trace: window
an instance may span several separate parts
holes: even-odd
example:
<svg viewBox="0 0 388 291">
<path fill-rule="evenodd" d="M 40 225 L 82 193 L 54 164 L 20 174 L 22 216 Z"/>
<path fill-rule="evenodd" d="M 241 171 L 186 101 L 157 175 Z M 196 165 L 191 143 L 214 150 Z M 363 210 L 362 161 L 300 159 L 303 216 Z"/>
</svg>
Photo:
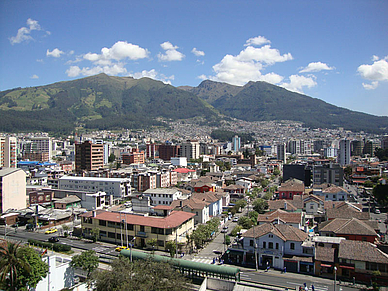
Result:
<svg viewBox="0 0 388 291">
<path fill-rule="evenodd" d="M 164 241 L 162 240 L 158 240 L 157 243 L 158 246 L 164 247 Z"/>
<path fill-rule="evenodd" d="M 290 243 L 290 249 L 294 250 L 295 248 L 295 244 L 294 243 Z"/>
<path fill-rule="evenodd" d="M 266 248 L 266 242 L 263 242 L 263 248 Z"/>
<path fill-rule="evenodd" d="M 279 243 L 276 243 L 276 249 L 279 249 Z"/>
<path fill-rule="evenodd" d="M 140 230 L 141 232 L 145 232 L 145 226 L 141 225 L 143 226 L 140 226 Z"/>
<path fill-rule="evenodd" d="M 101 237 L 106 237 L 107 235 L 106 231 L 100 231 L 100 233 L 99 233 Z"/>
<path fill-rule="evenodd" d="M 254 240 L 250 240 L 250 246 L 252 247 L 254 244 Z"/>
<path fill-rule="evenodd" d="M 127 230 L 134 230 L 134 225 L 132 224 L 127 224 Z"/>
<path fill-rule="evenodd" d="M 172 233 L 172 229 L 166 229 L 166 235 L 171 235 Z"/>
<path fill-rule="evenodd" d="M 273 242 L 269 242 L 269 249 L 273 249 Z"/>
<path fill-rule="evenodd" d="M 115 238 L 115 233 L 109 232 L 108 233 L 108 238 Z"/>
<path fill-rule="evenodd" d="M 106 226 L 106 221 L 102 220 L 99 220 L 99 225 L 102 226 Z"/>
</svg>

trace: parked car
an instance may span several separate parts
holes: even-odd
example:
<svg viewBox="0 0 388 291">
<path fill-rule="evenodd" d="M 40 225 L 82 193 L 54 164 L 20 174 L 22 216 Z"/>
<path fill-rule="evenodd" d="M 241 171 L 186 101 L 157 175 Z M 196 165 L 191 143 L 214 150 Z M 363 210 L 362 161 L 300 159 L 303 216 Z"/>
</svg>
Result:
<svg viewBox="0 0 388 291">
<path fill-rule="evenodd" d="M 50 234 L 54 233 L 58 231 L 57 228 L 53 228 L 51 229 L 47 230 L 46 229 L 45 234 Z"/>
<path fill-rule="evenodd" d="M 379 209 L 375 209 L 375 214 L 380 214 L 381 213 Z"/>
<path fill-rule="evenodd" d="M 234 222 L 238 222 L 239 218 L 238 216 L 235 216 L 232 221 Z"/>
<path fill-rule="evenodd" d="M 49 242 L 54 243 L 59 242 L 59 237 L 57 236 L 52 236 L 54 237 L 50 237 L 48 240 Z"/>
</svg>

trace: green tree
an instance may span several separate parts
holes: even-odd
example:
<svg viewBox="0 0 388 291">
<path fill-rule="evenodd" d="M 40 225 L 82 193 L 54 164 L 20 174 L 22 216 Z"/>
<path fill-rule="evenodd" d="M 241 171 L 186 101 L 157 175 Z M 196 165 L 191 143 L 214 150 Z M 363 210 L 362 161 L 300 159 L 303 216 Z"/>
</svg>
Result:
<svg viewBox="0 0 388 291">
<path fill-rule="evenodd" d="M 147 244 L 151 246 L 152 248 L 152 253 L 154 253 L 155 246 L 157 245 L 157 239 L 155 238 L 151 239 L 150 238 L 147 242 Z"/>
<path fill-rule="evenodd" d="M 49 271 L 49 267 L 47 263 L 43 261 L 39 253 L 33 249 L 29 247 L 22 247 L 19 249 L 20 255 L 29 265 L 31 270 L 27 270 L 23 268 L 18 268 L 18 280 L 19 284 L 18 285 L 17 290 L 24 291 L 30 290 L 26 287 L 35 288 L 41 279 L 46 277 Z"/>
<path fill-rule="evenodd" d="M 166 244 L 166 248 L 168 252 L 169 252 L 171 257 L 174 257 L 176 253 L 176 250 L 177 246 L 175 242 L 176 241 L 167 241 Z"/>
<path fill-rule="evenodd" d="M 374 186 L 372 185 L 374 185 L 372 181 L 368 180 L 366 180 L 363 185 L 364 185 L 364 187 L 370 188 Z"/>
<path fill-rule="evenodd" d="M 70 228 L 68 225 L 64 224 L 63 223 L 62 228 L 64 232 L 64 236 L 67 237 L 68 236 L 68 232 Z"/>
<path fill-rule="evenodd" d="M 229 245 L 231 241 L 230 237 L 231 236 L 227 235 L 226 234 L 224 244 Z"/>
<path fill-rule="evenodd" d="M 240 217 L 238 221 L 238 226 L 239 224 L 242 228 L 247 229 L 251 228 L 253 224 L 251 219 L 249 217 L 245 216 L 241 217 Z"/>
<path fill-rule="evenodd" d="M 261 198 L 258 198 L 254 200 L 252 204 L 255 211 L 261 214 L 263 214 L 268 208 L 268 202 L 265 200 Z"/>
<path fill-rule="evenodd" d="M 376 148 L 374 153 L 377 158 L 381 161 L 388 161 L 388 148 L 386 149 Z"/>
<path fill-rule="evenodd" d="M 262 179 L 264 180 L 260 180 L 262 181 L 260 182 L 262 187 L 265 188 L 269 185 L 270 181 L 267 179 Z"/>
<path fill-rule="evenodd" d="M 93 242 L 96 242 L 98 238 L 100 233 L 100 229 L 96 227 L 94 227 L 93 229 L 92 227 L 91 233 Z"/>
<path fill-rule="evenodd" d="M 257 220 L 259 213 L 255 211 L 250 211 L 248 214 L 248 216 L 251 220 L 252 221 L 252 225 L 256 225 L 257 224 Z"/>
<path fill-rule="evenodd" d="M 280 175 L 280 170 L 276 168 L 273 170 L 273 174 L 276 176 Z"/>
<path fill-rule="evenodd" d="M 2 286 L 5 290 L 17 290 L 20 283 L 19 276 L 20 270 L 24 270 L 26 273 L 30 273 L 32 270 L 29 264 L 22 255 L 21 252 L 20 243 L 16 243 L 7 242 L 7 246 L 0 246 L 0 279 Z"/>
<path fill-rule="evenodd" d="M 112 153 L 111 153 L 108 158 L 108 162 L 111 163 L 112 163 L 116 160 L 116 156 Z"/>
<path fill-rule="evenodd" d="M 388 185 L 377 184 L 373 189 L 373 195 L 376 199 L 380 205 L 387 206 L 388 206 Z"/>
<path fill-rule="evenodd" d="M 170 264 L 161 262 L 155 262 L 150 259 L 144 260 L 137 260 L 131 263 L 128 259 L 129 258 L 121 257 L 112 262 L 111 266 L 111 270 L 98 271 L 93 274 L 94 286 L 96 291 L 108 291 L 121 290 L 134 291 L 145 290 L 174 291 L 189 290 L 188 281 L 181 273 L 176 271 Z"/>
<path fill-rule="evenodd" d="M 241 231 L 242 227 L 241 225 L 236 225 L 238 226 L 235 226 L 233 230 L 231 232 L 231 236 L 237 236 L 237 234 Z"/>
<path fill-rule="evenodd" d="M 70 261 L 70 266 L 75 268 L 79 268 L 87 272 L 87 279 L 90 279 L 90 276 L 93 271 L 96 270 L 99 264 L 99 259 L 95 251 L 93 250 L 87 250 L 78 255 L 73 256 L 71 262 Z"/>
</svg>

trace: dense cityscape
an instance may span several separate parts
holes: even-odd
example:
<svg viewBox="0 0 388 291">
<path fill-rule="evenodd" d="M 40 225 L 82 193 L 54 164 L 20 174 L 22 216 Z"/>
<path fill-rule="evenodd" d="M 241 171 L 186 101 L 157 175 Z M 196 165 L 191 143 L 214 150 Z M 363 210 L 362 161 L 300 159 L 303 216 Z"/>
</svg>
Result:
<svg viewBox="0 0 388 291">
<path fill-rule="evenodd" d="M 2 134 L 0 138 L 1 220 L 5 240 L 27 242 L 41 252 L 43 263 L 60 260 L 66 267 L 50 264 L 50 275 L 59 277 L 71 270 L 72 280 L 50 280 L 44 272 L 37 274 L 36 290 L 42 290 L 48 285 L 57 290 L 94 283 L 96 290 L 106 290 L 106 278 L 112 275 L 118 253 L 135 261 L 151 256 L 151 261 L 167 262 L 189 280 L 174 279 L 189 285 L 180 288 L 201 288 L 196 284 L 220 286 L 213 278 L 234 282 L 232 289 L 247 283 L 251 289 L 272 288 L 310 288 L 333 291 L 338 283 L 342 289 L 386 286 L 388 278 L 387 229 L 387 136 L 337 129 L 310 129 L 297 122 L 249 122 L 238 120 L 224 121 L 221 128 L 200 125 L 200 119 L 169 121 L 169 129 L 78 132 L 66 137 L 54 137 L 46 133 Z M 283 278 L 292 272 L 300 275 L 299 282 L 267 281 L 279 274 Z M 85 260 L 94 260 L 94 268 L 85 267 Z M 145 284 L 128 280 L 128 285 Z M 198 283 L 206 276 L 209 280 Z"/>
</svg>

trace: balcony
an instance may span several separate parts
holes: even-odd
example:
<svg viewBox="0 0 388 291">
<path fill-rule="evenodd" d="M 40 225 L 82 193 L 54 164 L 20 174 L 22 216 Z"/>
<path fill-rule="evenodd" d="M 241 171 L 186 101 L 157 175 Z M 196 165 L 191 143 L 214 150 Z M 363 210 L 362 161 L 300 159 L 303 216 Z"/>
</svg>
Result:
<svg viewBox="0 0 388 291">
<path fill-rule="evenodd" d="M 145 238 L 148 237 L 147 233 L 146 232 L 138 231 L 136 234 L 137 237 Z"/>
</svg>

